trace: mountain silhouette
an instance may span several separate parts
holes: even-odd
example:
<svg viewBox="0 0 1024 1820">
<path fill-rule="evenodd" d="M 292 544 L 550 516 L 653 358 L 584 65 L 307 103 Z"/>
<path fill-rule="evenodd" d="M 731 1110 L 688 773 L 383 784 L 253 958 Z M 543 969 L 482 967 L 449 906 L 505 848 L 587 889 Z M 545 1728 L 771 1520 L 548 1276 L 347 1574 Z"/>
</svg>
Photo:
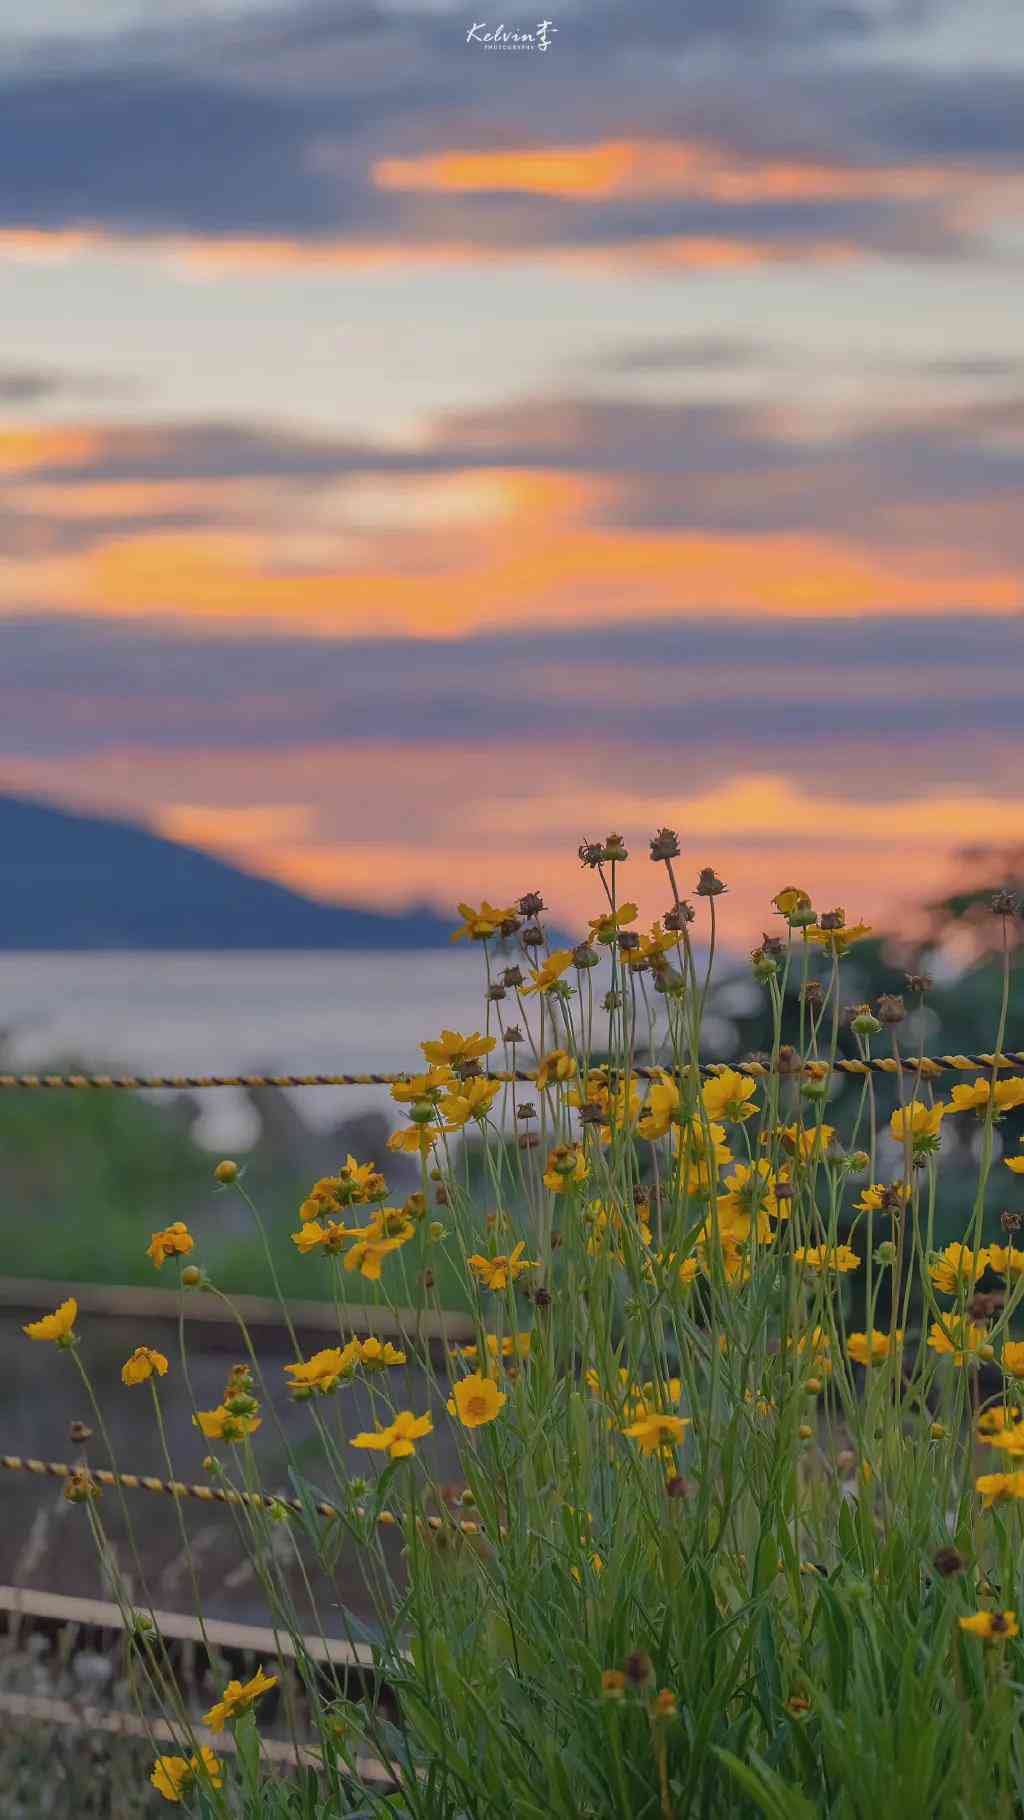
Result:
<svg viewBox="0 0 1024 1820">
<path fill-rule="evenodd" d="M 422 906 L 397 914 L 318 902 L 277 883 L 127 822 L 77 813 L 18 796 L 0 795 L 0 950 L 161 949 L 409 949 L 447 945 L 453 925 Z"/>
</svg>

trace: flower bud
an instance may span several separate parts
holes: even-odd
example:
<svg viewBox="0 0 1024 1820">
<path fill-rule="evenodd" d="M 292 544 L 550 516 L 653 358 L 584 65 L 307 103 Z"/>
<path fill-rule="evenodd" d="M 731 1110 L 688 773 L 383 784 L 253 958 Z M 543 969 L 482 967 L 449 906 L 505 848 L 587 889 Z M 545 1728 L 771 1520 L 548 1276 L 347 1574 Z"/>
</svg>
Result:
<svg viewBox="0 0 1024 1820">
<path fill-rule="evenodd" d="M 226 1159 L 219 1162 L 214 1169 L 214 1176 L 217 1181 L 227 1184 L 236 1181 L 239 1171 L 238 1165 L 234 1160 Z"/>
<path fill-rule="evenodd" d="M 198 1288 L 202 1281 L 202 1272 L 196 1265 L 190 1265 L 183 1268 L 181 1272 L 181 1285 L 186 1288 Z"/>
</svg>

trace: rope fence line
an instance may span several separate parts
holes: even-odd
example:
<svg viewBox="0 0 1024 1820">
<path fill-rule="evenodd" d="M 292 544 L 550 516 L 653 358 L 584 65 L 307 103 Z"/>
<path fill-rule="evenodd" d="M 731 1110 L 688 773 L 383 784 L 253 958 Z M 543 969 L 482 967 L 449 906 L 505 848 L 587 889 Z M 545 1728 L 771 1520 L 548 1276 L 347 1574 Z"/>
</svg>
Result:
<svg viewBox="0 0 1024 1820">
<path fill-rule="evenodd" d="M 176 1075 L 0 1074 L 0 1090 L 33 1089 L 56 1090 L 203 1090 L 219 1088 L 281 1089 L 315 1087 L 393 1086 L 406 1084 L 414 1077 L 404 1072 L 354 1072 L 333 1074 L 227 1075 Z M 783 1074 L 832 1071 L 852 1076 L 918 1074 L 931 1078 L 946 1072 L 969 1072 L 985 1069 L 1024 1069 L 1024 1051 L 999 1053 L 943 1054 L 935 1056 L 881 1057 L 868 1059 L 839 1058 L 832 1064 L 815 1057 L 793 1057 L 778 1070 Z M 773 1071 L 767 1062 L 755 1060 L 702 1063 L 701 1074 L 710 1078 L 728 1068 L 754 1078 L 767 1078 Z M 536 1085 L 536 1070 L 493 1070 L 483 1078 L 502 1082 Z M 673 1070 L 639 1064 L 630 1071 L 636 1079 L 657 1079 Z"/>
<path fill-rule="evenodd" d="M 273 1510 L 283 1509 L 301 1515 L 311 1510 L 328 1520 L 337 1520 L 346 1513 L 325 1500 L 308 1505 L 292 1496 L 240 1492 L 230 1488 L 168 1480 L 156 1476 L 122 1472 L 7 1454 L 0 1457 L 0 1469 L 67 1482 L 84 1473 L 97 1487 L 136 1490 L 180 1499 L 189 1498 L 205 1503 Z M 444 1519 L 436 1514 L 419 1519 L 432 1531 L 453 1528 L 468 1536 L 481 1534 L 481 1524 L 467 1520 Z M 376 1516 L 378 1527 L 400 1527 L 400 1519 L 384 1508 Z M 351 1514 L 362 1520 L 368 1515 L 366 1506 L 352 1506 Z"/>
</svg>

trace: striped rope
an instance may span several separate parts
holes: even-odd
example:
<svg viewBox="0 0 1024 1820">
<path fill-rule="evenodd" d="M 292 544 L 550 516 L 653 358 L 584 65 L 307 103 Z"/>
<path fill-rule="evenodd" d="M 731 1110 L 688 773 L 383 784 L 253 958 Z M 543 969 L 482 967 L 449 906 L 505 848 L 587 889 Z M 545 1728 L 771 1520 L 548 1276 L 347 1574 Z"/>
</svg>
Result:
<svg viewBox="0 0 1024 1820">
<path fill-rule="evenodd" d="M 100 1488 L 118 1487 L 178 1498 L 191 1498 L 207 1504 L 219 1504 L 269 1510 L 283 1509 L 302 1515 L 309 1507 L 296 1497 L 242 1492 L 230 1488 L 168 1480 L 155 1476 L 121 1472 L 6 1454 L 0 1456 L 0 1469 L 64 1481 L 83 1473 Z M 449 1522 L 437 1515 L 421 1519 L 434 1532 L 452 1526 L 468 1536 L 480 1533 L 480 1524 L 467 1520 Z M 312 1506 L 317 1514 L 329 1520 L 337 1519 L 345 1513 L 327 1502 L 321 1501 Z M 401 1520 L 390 1510 L 381 1510 L 376 1519 L 379 1527 L 396 1527 Z M 364 1506 L 354 1506 L 350 1514 L 362 1519 L 368 1514 Z"/>
<path fill-rule="evenodd" d="M 168 1076 L 57 1074 L 0 1074 L 0 1089 L 54 1089 L 201 1090 L 219 1088 L 273 1088 L 389 1086 L 406 1084 L 413 1076 L 399 1072 L 359 1072 L 331 1074 L 235 1075 L 184 1075 Z M 791 1075 L 806 1071 L 819 1076 L 829 1070 L 858 1077 L 870 1074 L 894 1075 L 901 1071 L 933 1077 L 949 1071 L 962 1072 L 997 1069 L 1024 1069 L 1024 1051 L 999 1053 L 945 1054 L 932 1057 L 872 1058 L 868 1060 L 839 1058 L 832 1064 L 817 1058 L 784 1060 L 780 1071 Z M 768 1062 L 753 1060 L 701 1064 L 701 1074 L 711 1077 L 728 1068 L 755 1078 L 765 1078 L 773 1072 Z M 536 1070 L 495 1070 L 485 1077 L 492 1080 L 533 1085 L 536 1081 Z M 660 1079 L 669 1069 L 638 1065 L 630 1071 L 637 1079 Z"/>
</svg>

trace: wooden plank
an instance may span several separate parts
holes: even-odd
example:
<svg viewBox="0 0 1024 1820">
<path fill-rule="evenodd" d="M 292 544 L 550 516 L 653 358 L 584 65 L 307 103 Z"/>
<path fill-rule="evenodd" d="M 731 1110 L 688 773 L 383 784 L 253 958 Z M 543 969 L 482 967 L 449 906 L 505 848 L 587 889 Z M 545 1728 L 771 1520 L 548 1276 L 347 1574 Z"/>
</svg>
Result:
<svg viewBox="0 0 1024 1820">
<path fill-rule="evenodd" d="M 126 1627 L 121 1608 L 114 1602 L 60 1595 L 34 1589 L 0 1585 L 0 1612 L 121 1631 Z M 291 1636 L 285 1631 L 208 1618 L 205 1622 L 206 1639 L 215 1646 L 250 1651 L 257 1656 L 294 1659 L 297 1652 Z M 301 1640 L 308 1658 L 321 1663 L 375 1668 L 372 1649 L 368 1645 L 352 1644 L 343 1639 L 308 1636 Z M 140 1605 L 136 1610 L 155 1621 L 161 1637 L 203 1644 L 203 1627 L 193 1615 L 156 1610 Z"/>
<path fill-rule="evenodd" d="M 83 1314 L 140 1319 L 177 1319 L 183 1309 L 186 1321 L 235 1327 L 234 1316 L 215 1295 L 200 1290 L 184 1293 L 131 1286 L 79 1284 L 46 1279 L 0 1277 L 0 1306 L 31 1312 L 39 1309 L 50 1310 L 69 1297 L 75 1297 Z M 427 1341 L 449 1345 L 468 1343 L 476 1336 L 473 1322 L 467 1314 L 401 1311 L 399 1316 L 383 1305 L 341 1303 L 340 1310 L 332 1303 L 300 1300 L 288 1302 L 288 1312 L 296 1330 L 338 1334 L 340 1321 L 346 1334 L 362 1337 L 370 1334 L 393 1339 L 417 1332 Z M 248 1327 L 285 1329 L 281 1305 L 274 1298 L 234 1294 L 230 1300 Z"/>
</svg>

